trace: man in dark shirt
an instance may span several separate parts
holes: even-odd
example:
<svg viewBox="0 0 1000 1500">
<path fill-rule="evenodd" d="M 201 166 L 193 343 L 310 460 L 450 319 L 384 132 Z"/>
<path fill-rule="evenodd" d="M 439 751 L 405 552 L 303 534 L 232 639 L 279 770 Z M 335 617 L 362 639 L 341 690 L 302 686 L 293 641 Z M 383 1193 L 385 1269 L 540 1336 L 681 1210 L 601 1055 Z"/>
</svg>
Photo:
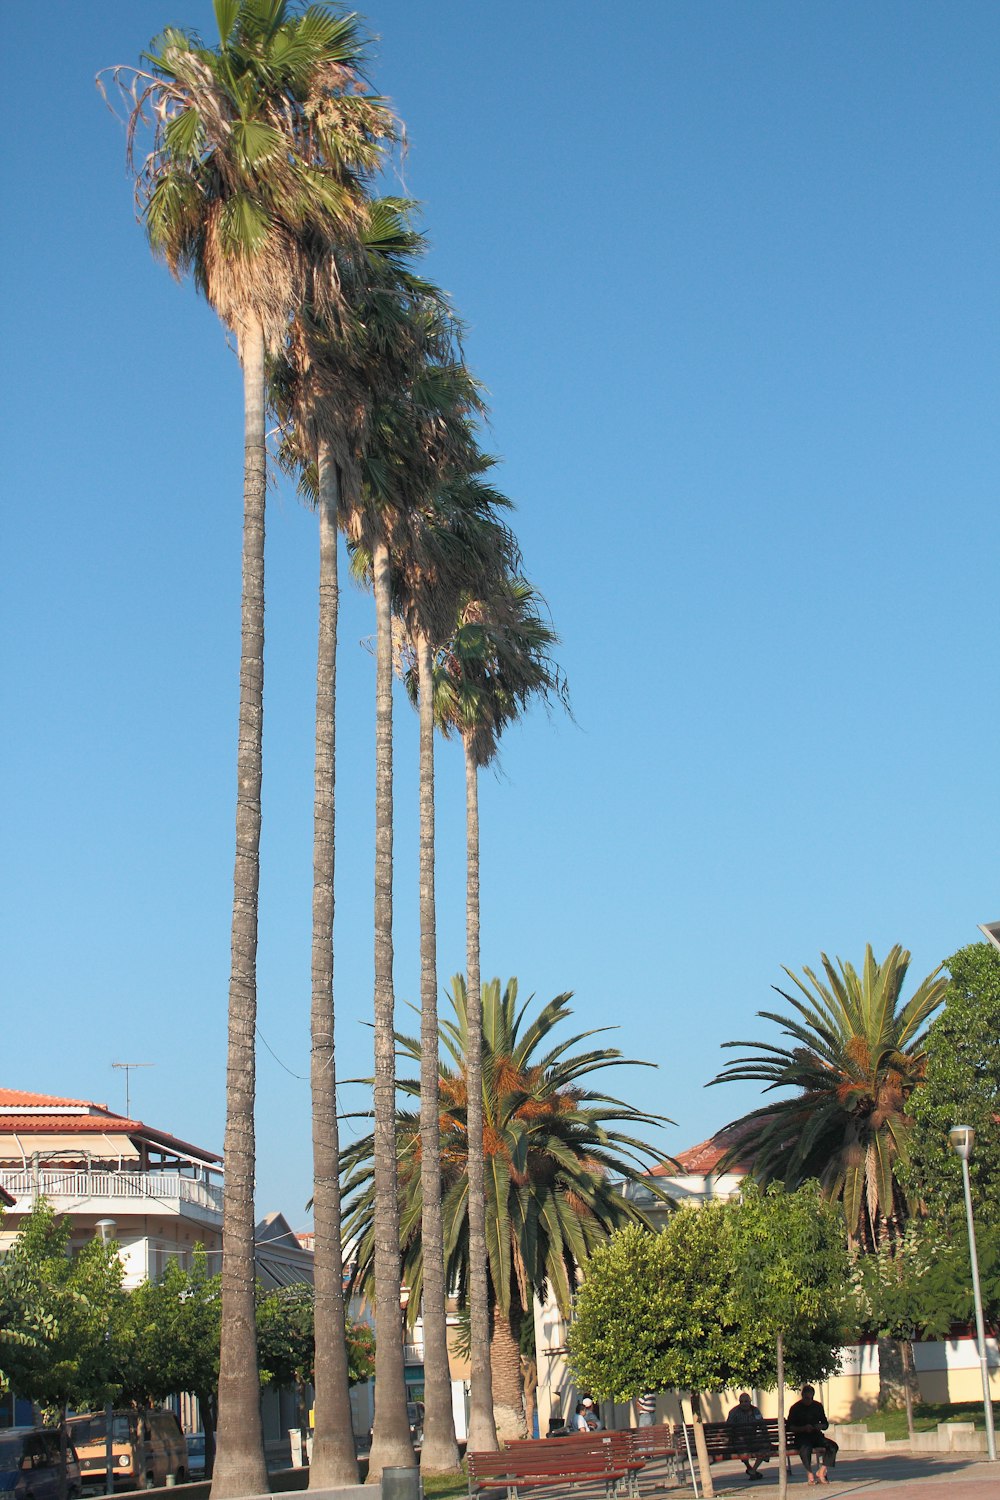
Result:
<svg viewBox="0 0 1000 1500">
<path fill-rule="evenodd" d="M 801 1392 L 801 1399 L 794 1403 L 787 1414 L 786 1426 L 806 1471 L 807 1483 L 828 1483 L 828 1470 L 834 1467 L 839 1445 L 825 1434 L 829 1424 L 824 1408 L 815 1399 L 815 1389 L 810 1385 L 804 1385 Z M 812 1467 L 813 1452 L 818 1454 L 818 1463 L 814 1477 Z"/>
<path fill-rule="evenodd" d="M 763 1479 L 758 1470 L 768 1455 L 770 1447 L 765 1424 L 759 1409 L 753 1404 L 749 1393 L 745 1392 L 739 1396 L 737 1406 L 730 1411 L 726 1420 L 729 1436 L 731 1455 L 743 1462 L 747 1476 L 750 1480 Z"/>
</svg>

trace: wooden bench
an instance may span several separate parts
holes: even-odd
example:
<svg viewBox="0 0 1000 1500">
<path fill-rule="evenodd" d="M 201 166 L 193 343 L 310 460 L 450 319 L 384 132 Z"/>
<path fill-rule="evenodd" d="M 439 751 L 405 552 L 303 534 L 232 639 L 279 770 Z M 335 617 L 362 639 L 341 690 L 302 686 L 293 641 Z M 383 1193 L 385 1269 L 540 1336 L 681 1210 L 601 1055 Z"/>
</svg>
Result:
<svg viewBox="0 0 1000 1500">
<path fill-rule="evenodd" d="M 634 1434 L 631 1430 L 600 1430 L 585 1432 L 568 1432 L 558 1438 L 558 1456 L 570 1455 L 575 1459 L 584 1455 L 601 1460 L 617 1469 L 625 1469 L 625 1483 L 629 1494 L 636 1498 L 639 1494 L 638 1477 L 646 1462 L 645 1456 L 637 1453 L 633 1440 Z M 538 1452 L 538 1439 L 508 1441 L 504 1446 L 504 1452 L 520 1457 L 530 1463 Z M 550 1453 L 557 1443 L 549 1444 L 546 1439 L 546 1451 Z"/>
<path fill-rule="evenodd" d="M 566 1451 L 566 1441 L 551 1445 L 540 1440 L 534 1440 L 524 1445 L 530 1452 L 504 1450 L 498 1453 L 467 1453 L 469 1495 L 492 1489 L 503 1489 L 508 1500 L 516 1500 L 521 1492 L 546 1487 L 562 1487 L 586 1484 L 602 1486 L 607 1500 L 613 1500 L 619 1483 L 628 1479 L 629 1470 L 625 1464 L 616 1463 L 610 1450 L 599 1453 Z"/>
<path fill-rule="evenodd" d="M 778 1423 L 776 1418 L 764 1419 L 765 1433 L 758 1436 L 756 1443 L 749 1444 L 745 1436 L 741 1438 L 726 1422 L 706 1422 L 702 1423 L 709 1460 L 713 1463 L 733 1458 L 736 1452 L 747 1451 L 760 1454 L 763 1459 L 774 1458 L 778 1452 Z M 684 1444 L 684 1428 L 678 1426 L 673 1431 L 673 1441 L 682 1448 Z M 688 1423 L 687 1433 L 692 1455 L 695 1455 L 694 1427 Z M 786 1466 L 791 1470 L 790 1447 L 786 1454 Z"/>
<path fill-rule="evenodd" d="M 679 1451 L 674 1431 L 665 1424 L 655 1424 L 649 1427 L 629 1429 L 628 1434 L 633 1451 L 636 1455 L 645 1457 L 647 1461 L 657 1458 L 675 1458 Z"/>
</svg>

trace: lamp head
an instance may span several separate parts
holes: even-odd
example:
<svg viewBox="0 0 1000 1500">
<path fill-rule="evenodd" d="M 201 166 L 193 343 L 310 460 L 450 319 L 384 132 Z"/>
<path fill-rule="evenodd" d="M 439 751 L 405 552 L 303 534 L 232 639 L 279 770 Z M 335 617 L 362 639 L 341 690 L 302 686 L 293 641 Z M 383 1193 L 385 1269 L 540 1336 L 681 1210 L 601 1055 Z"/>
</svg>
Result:
<svg viewBox="0 0 1000 1500">
<path fill-rule="evenodd" d="M 114 1218 L 104 1218 L 97 1221 L 96 1228 L 100 1236 L 102 1243 L 107 1244 L 114 1236 L 114 1232 L 117 1226 Z"/>
<path fill-rule="evenodd" d="M 949 1132 L 949 1142 L 956 1155 L 966 1162 L 971 1158 L 975 1135 L 973 1128 L 968 1126 L 953 1126 Z"/>
</svg>

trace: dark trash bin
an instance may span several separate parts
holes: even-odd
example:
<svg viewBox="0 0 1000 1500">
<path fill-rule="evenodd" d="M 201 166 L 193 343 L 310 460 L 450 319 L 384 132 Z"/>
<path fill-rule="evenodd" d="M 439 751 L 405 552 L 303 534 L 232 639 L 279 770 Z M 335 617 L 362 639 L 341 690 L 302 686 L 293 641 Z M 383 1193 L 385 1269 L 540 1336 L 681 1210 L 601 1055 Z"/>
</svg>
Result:
<svg viewBox="0 0 1000 1500">
<path fill-rule="evenodd" d="M 389 1466 L 382 1469 L 381 1488 L 382 1500 L 422 1500 L 422 1492 L 419 1467 L 397 1467 Z"/>
</svg>

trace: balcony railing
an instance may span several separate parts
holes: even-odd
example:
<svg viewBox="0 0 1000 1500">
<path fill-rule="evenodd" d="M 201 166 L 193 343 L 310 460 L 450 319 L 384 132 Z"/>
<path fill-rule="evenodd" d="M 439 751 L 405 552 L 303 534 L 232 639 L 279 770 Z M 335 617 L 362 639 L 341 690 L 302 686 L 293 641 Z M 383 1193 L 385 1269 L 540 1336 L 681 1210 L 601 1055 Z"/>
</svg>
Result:
<svg viewBox="0 0 1000 1500">
<path fill-rule="evenodd" d="M 212 1216 L 221 1216 L 223 1193 L 221 1184 L 167 1172 L 104 1172 L 38 1170 L 0 1171 L 0 1184 L 17 1200 L 43 1198 L 53 1200 L 64 1213 L 70 1208 L 82 1209 L 89 1200 L 134 1200 L 147 1204 L 158 1203 L 168 1211 L 180 1212 L 182 1205 Z"/>
</svg>

